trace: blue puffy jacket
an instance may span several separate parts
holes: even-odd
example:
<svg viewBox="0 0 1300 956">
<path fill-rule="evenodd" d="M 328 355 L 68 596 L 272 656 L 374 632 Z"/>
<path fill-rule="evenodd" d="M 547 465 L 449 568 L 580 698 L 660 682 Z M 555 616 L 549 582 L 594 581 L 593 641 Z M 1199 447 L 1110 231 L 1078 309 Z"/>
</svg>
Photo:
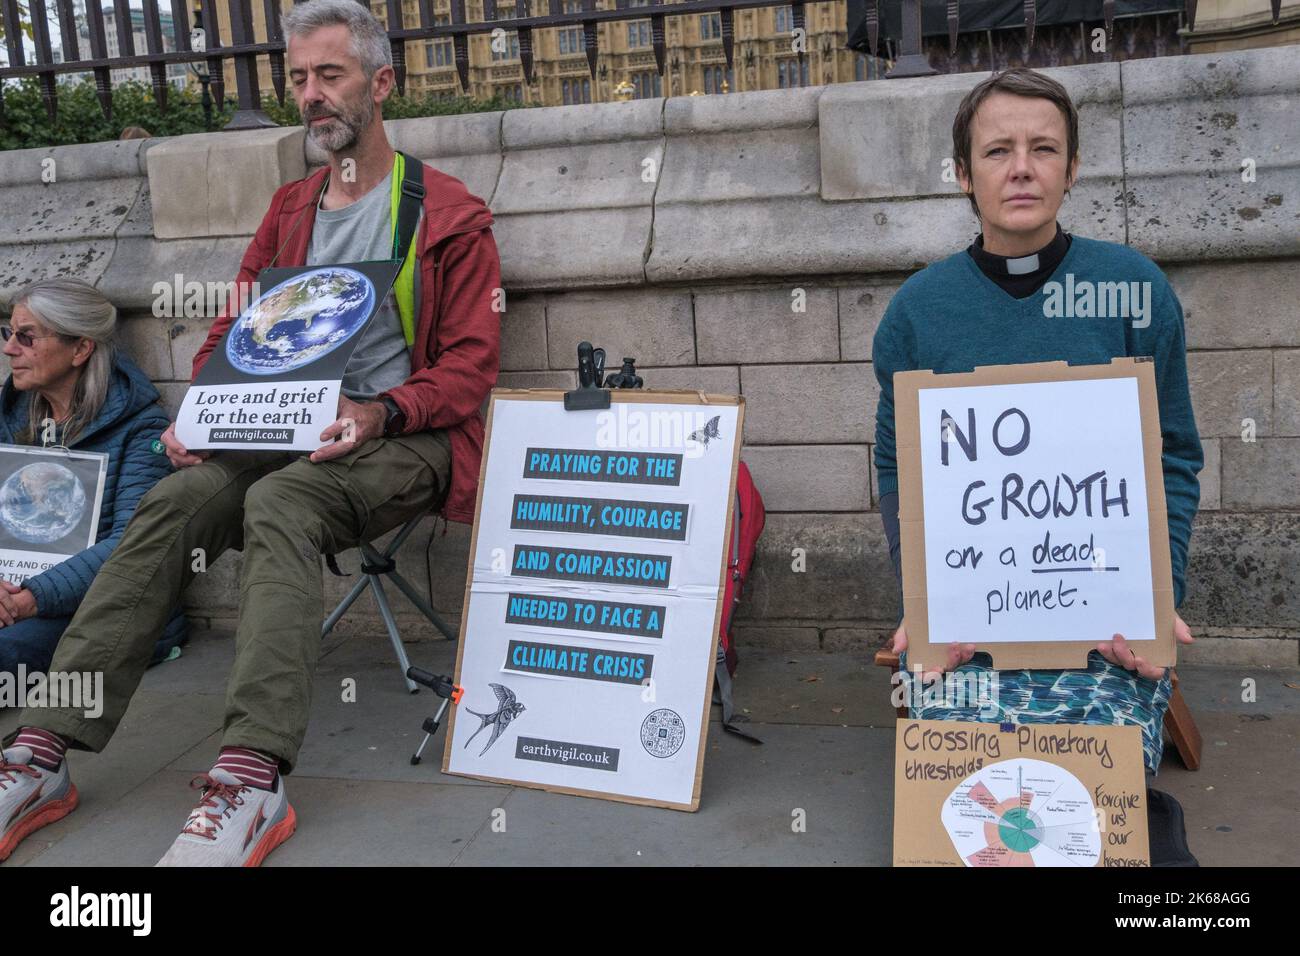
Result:
<svg viewBox="0 0 1300 956">
<path fill-rule="evenodd" d="M 129 358 L 118 352 L 105 401 L 97 416 L 69 446 L 80 451 L 108 453 L 107 473 L 95 544 L 24 582 L 36 600 L 38 617 L 73 616 L 98 571 L 117 545 L 141 497 L 172 470 L 166 454 L 154 450 L 154 443 L 169 424 L 169 417 L 158 402 L 160 394 L 145 374 Z M 0 443 L 19 444 L 18 435 L 26 429 L 31 394 L 14 389 L 11 375 L 0 388 Z M 177 608 L 159 645 L 162 652 L 180 642 L 185 632 L 185 620 Z"/>
</svg>

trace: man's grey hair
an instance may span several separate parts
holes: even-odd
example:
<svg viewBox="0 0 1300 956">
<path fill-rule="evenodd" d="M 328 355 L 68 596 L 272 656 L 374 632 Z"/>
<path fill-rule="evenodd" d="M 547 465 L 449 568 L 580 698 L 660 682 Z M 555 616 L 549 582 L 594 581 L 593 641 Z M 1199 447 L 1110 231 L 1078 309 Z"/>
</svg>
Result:
<svg viewBox="0 0 1300 956">
<path fill-rule="evenodd" d="M 286 43 L 291 36 L 305 36 L 322 27 L 342 25 L 347 27 L 351 36 L 353 53 L 359 61 L 367 77 L 371 77 L 382 66 L 392 64 L 391 49 L 386 31 L 367 6 L 353 0 L 311 0 L 294 6 L 282 16 L 282 25 Z"/>
</svg>

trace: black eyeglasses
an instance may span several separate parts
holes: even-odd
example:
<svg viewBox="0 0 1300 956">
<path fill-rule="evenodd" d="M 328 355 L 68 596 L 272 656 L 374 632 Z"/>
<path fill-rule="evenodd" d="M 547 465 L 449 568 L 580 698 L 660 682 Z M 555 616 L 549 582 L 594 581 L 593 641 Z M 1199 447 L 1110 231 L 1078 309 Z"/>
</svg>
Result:
<svg viewBox="0 0 1300 956">
<path fill-rule="evenodd" d="M 28 348 L 33 347 L 35 339 L 53 337 L 58 337 L 58 333 L 51 333 L 39 335 L 34 335 L 30 332 L 26 330 L 14 330 L 10 325 L 0 325 L 0 336 L 5 342 L 9 341 L 11 337 L 16 338 L 21 347 Z"/>
</svg>

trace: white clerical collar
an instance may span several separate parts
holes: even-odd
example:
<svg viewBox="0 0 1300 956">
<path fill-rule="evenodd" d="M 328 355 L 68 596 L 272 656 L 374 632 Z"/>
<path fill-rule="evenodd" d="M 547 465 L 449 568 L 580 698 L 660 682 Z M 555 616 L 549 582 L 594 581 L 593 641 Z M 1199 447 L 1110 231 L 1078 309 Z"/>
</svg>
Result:
<svg viewBox="0 0 1300 956">
<path fill-rule="evenodd" d="M 1007 258 L 1005 262 L 1008 275 L 1024 275 L 1032 273 L 1038 270 L 1040 266 L 1040 256 L 1036 253 L 1028 256 L 1017 258 Z"/>
</svg>

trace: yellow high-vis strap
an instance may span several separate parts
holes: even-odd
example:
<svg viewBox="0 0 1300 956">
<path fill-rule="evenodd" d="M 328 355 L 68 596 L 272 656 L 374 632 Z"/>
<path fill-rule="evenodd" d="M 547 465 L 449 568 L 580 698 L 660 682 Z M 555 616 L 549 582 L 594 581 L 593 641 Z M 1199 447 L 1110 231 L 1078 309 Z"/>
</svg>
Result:
<svg viewBox="0 0 1300 956">
<path fill-rule="evenodd" d="M 408 348 L 413 347 L 416 321 L 414 296 L 415 256 L 419 228 L 414 231 L 393 288 L 405 341 Z M 404 156 L 399 150 L 395 155 L 391 194 L 391 221 L 393 233 L 393 259 L 401 258 L 401 250 L 397 249 L 397 236 L 399 205 L 402 194 L 401 190 L 405 169 Z"/>
</svg>

